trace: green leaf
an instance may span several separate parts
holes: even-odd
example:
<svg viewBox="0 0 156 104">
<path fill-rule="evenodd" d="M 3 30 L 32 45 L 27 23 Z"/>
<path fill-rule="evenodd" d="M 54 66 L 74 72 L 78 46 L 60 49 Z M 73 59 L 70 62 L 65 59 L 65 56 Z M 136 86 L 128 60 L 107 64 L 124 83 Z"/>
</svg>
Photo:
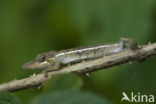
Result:
<svg viewBox="0 0 156 104">
<path fill-rule="evenodd" d="M 20 100 L 14 95 L 9 93 L 4 93 L 0 92 L 0 104 L 21 104 Z"/>
<path fill-rule="evenodd" d="M 112 104 L 111 102 L 104 98 L 93 94 L 87 92 L 71 91 L 67 90 L 69 91 L 65 90 L 67 91 L 58 91 L 42 94 L 40 95 L 33 100 L 31 104 Z"/>
<path fill-rule="evenodd" d="M 47 91 L 51 90 L 49 91 L 56 90 L 66 90 L 64 89 L 76 90 L 80 89 L 82 85 L 82 80 L 77 76 L 73 74 L 60 74 L 62 75 L 58 75 L 52 76 L 51 80 L 49 80 L 47 86 L 46 84 L 45 90 Z"/>
</svg>

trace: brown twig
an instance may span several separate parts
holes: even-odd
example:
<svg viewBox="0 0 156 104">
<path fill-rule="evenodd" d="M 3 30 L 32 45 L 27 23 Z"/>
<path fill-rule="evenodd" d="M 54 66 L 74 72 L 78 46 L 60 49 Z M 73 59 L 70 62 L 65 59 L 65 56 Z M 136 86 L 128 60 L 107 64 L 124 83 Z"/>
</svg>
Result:
<svg viewBox="0 0 156 104">
<path fill-rule="evenodd" d="M 50 78 L 52 77 L 50 76 L 57 74 L 68 73 L 72 72 L 81 74 L 88 73 L 98 70 L 106 68 L 111 67 L 125 63 L 131 61 L 144 59 L 152 55 L 156 54 L 156 43 L 152 43 L 154 44 L 150 44 L 146 45 L 139 49 L 135 50 L 128 49 L 124 51 L 114 54 L 100 58 L 88 61 L 83 62 L 69 66 L 64 67 L 58 71 L 48 72 L 48 78 L 45 78 L 44 74 L 42 73 L 35 75 L 30 76 L 30 77 L 19 80 L 16 80 L 6 83 L 0 85 L 0 92 L 11 92 L 20 90 L 29 88 L 31 87 L 40 85 Z"/>
</svg>

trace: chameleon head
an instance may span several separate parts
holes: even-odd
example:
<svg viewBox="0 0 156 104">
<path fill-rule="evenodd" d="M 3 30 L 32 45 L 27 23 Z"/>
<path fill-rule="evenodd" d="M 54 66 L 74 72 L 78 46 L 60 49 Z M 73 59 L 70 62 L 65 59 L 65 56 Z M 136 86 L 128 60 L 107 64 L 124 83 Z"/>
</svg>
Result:
<svg viewBox="0 0 156 104">
<path fill-rule="evenodd" d="M 24 69 L 44 69 L 48 67 L 53 64 L 54 60 L 54 59 L 53 55 L 51 55 L 48 53 L 41 53 L 43 54 L 39 54 L 34 60 L 24 64 L 22 67 Z"/>
</svg>

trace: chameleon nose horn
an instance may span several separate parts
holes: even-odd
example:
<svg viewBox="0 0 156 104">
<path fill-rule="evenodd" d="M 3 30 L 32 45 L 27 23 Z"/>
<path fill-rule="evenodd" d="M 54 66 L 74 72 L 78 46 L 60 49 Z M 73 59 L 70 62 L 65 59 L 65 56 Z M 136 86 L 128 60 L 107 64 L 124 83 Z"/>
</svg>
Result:
<svg viewBox="0 0 156 104">
<path fill-rule="evenodd" d="M 41 69 L 45 68 L 50 65 L 48 62 L 39 62 L 35 60 L 33 61 L 29 61 L 31 62 L 26 63 L 21 67 L 24 69 Z"/>
<path fill-rule="evenodd" d="M 27 63 L 26 63 L 23 65 L 22 66 L 23 69 L 27 69 L 31 68 L 31 64 L 34 62 L 29 62 Z"/>
<path fill-rule="evenodd" d="M 40 64 L 38 62 L 34 61 L 31 61 L 26 63 L 21 67 L 24 69 L 38 69 L 38 68 Z"/>
</svg>

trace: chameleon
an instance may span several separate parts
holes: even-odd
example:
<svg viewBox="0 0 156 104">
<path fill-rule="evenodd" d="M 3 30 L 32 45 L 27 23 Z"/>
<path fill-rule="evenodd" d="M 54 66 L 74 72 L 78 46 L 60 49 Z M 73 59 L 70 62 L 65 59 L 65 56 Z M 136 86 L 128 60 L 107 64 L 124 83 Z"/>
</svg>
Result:
<svg viewBox="0 0 156 104">
<path fill-rule="evenodd" d="M 60 69 L 62 66 L 72 64 L 78 63 L 87 60 L 91 60 L 96 59 L 101 57 L 106 56 L 120 52 L 126 49 L 132 48 L 130 49 L 136 49 L 136 45 L 133 41 L 132 39 L 125 38 L 121 38 L 119 42 L 115 43 L 104 44 L 92 46 L 84 47 L 75 48 L 59 51 L 51 51 L 39 54 L 40 55 L 37 55 L 35 59 L 29 62 L 25 63 L 22 67 L 25 69 L 42 69 L 47 72 L 51 71 L 55 71 Z"/>
</svg>

